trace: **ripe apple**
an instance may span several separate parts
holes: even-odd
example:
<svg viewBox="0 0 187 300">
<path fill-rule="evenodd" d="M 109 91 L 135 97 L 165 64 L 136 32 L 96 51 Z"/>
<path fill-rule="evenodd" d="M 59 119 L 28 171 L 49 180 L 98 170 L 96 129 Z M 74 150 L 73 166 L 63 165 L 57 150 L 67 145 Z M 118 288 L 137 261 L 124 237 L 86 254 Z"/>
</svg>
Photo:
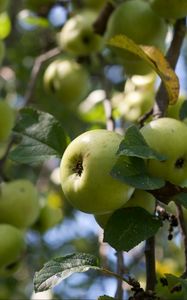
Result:
<svg viewBox="0 0 187 300">
<path fill-rule="evenodd" d="M 7 223 L 19 228 L 26 228 L 30 226 L 34 223 L 37 218 L 39 214 L 39 204 L 37 191 L 35 187 L 29 180 L 23 179 L 18 179 L 10 182 L 5 182 L 1 184 L 0 189 L 0 223 Z"/>
<path fill-rule="evenodd" d="M 0 12 L 4 12 L 7 8 L 9 3 L 9 0 L 0 0 Z"/>
<path fill-rule="evenodd" d="M 147 192 L 143 190 L 136 189 L 129 200 L 130 201 L 127 201 L 123 207 L 141 207 L 148 211 L 149 213 L 153 214 L 155 209 L 155 200 L 154 196 Z M 109 219 L 114 212 L 111 212 L 113 213 L 98 215 L 94 215 L 96 221 L 100 226 L 100 227 L 104 228 Z"/>
<path fill-rule="evenodd" d="M 22 231 L 21 231 L 17 228 L 11 225 L 7 224 L 0 224 L 0 238 L 1 242 L 0 249 L 0 275 L 4 275 L 9 274 L 15 270 L 15 266 L 20 262 L 21 257 L 23 254 L 25 250 L 26 245 L 25 247 L 24 235 Z"/>
<path fill-rule="evenodd" d="M 159 15 L 167 19 L 178 19 L 187 16 L 187 1 L 185 0 L 169 0 L 165 1 L 161 0 L 151 0 L 151 8 Z"/>
<path fill-rule="evenodd" d="M 120 34 L 125 35 L 131 39 L 136 43 L 139 44 L 156 46 L 162 50 L 164 50 L 165 46 L 165 40 L 168 28 L 164 20 L 160 17 L 151 9 L 149 4 L 145 1 L 141 0 L 128 0 L 118 6 L 114 11 L 109 19 L 105 36 L 107 40 L 115 36 Z M 121 60 L 124 66 L 125 70 L 128 74 L 144 74 L 149 73 L 151 69 L 148 64 L 137 56 L 129 52 L 122 49 L 116 48 L 111 49 Z"/>
<path fill-rule="evenodd" d="M 14 121 L 14 114 L 13 110 L 9 105 L 8 103 L 4 101 L 0 101 L 0 136 L 0 142 L 3 142 L 7 140 L 11 133 L 12 127 L 13 129 Z"/>
<path fill-rule="evenodd" d="M 117 159 L 116 153 L 120 143 L 122 141 L 123 137 L 115 132 L 110 131 L 103 129 L 98 129 L 94 130 L 88 131 L 79 136 L 70 143 L 65 151 L 61 161 L 60 170 L 62 189 L 66 197 L 74 207 L 84 212 L 89 213 L 101 214 L 113 211 L 123 206 L 129 199 L 134 189 L 133 187 L 124 184 L 113 178 L 110 174 L 110 172 Z"/>
<path fill-rule="evenodd" d="M 89 55 L 100 50 L 102 46 L 102 37 L 94 33 L 93 24 L 97 16 L 97 12 L 92 10 L 84 10 L 78 12 L 66 22 L 61 31 L 57 37 L 57 41 L 59 46 L 62 50 L 67 52 L 76 56 L 84 56 Z"/>
<path fill-rule="evenodd" d="M 47 91 L 56 95 L 59 100 L 63 102 L 63 104 L 69 107 L 73 106 L 84 98 L 88 92 L 90 87 L 90 81 L 89 76 L 85 68 L 80 64 L 73 60 L 69 59 L 56 59 L 48 66 L 44 74 L 44 85 Z"/>
<path fill-rule="evenodd" d="M 149 146 L 158 152 L 166 156 L 168 158 L 164 161 L 160 161 L 152 159 L 146 161 L 147 167 L 150 174 L 164 179 L 174 184 L 183 186 L 187 186 L 187 128 L 186 124 L 178 120 L 170 118 L 159 118 L 161 119 L 154 120 L 142 127 L 141 132 Z"/>
</svg>

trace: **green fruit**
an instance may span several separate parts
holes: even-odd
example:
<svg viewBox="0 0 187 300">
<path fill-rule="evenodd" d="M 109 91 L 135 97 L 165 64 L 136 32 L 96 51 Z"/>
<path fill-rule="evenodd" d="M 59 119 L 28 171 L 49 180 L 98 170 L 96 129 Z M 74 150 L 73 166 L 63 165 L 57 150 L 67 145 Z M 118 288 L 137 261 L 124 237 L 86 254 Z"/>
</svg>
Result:
<svg viewBox="0 0 187 300">
<path fill-rule="evenodd" d="M 24 236 L 22 232 L 18 229 L 8 224 L 0 224 L 0 238 L 1 242 L 0 249 L 0 274 L 2 275 L 10 274 L 15 270 L 15 266 L 19 263 L 25 249 L 25 245 Z"/>
<path fill-rule="evenodd" d="M 178 120 L 170 118 L 160 118 L 149 123 L 142 128 L 141 132 L 149 146 L 158 152 L 166 156 L 168 158 L 164 161 L 160 161 L 152 159 L 147 160 L 147 167 L 150 174 L 164 179 L 174 184 L 183 186 L 187 186 L 187 126 L 182 122 Z"/>
<path fill-rule="evenodd" d="M 154 13 L 150 7 L 149 3 L 142 0 L 128 0 L 121 4 L 115 9 L 108 22 L 106 34 L 106 38 L 107 40 L 117 35 L 125 35 L 131 39 L 138 44 L 155 46 L 161 49 L 165 49 L 165 40 L 168 28 L 164 20 Z M 133 74 L 145 74 L 151 71 L 151 69 L 148 64 L 137 56 L 125 50 L 117 48 L 111 48 L 121 60 L 124 66 L 126 73 Z"/>
<path fill-rule="evenodd" d="M 73 206 L 78 209 L 87 213 L 92 213 L 101 214 L 113 211 L 123 206 L 129 199 L 134 189 L 134 188 L 122 183 L 115 179 L 109 174 L 117 159 L 116 153 L 120 143 L 122 141 L 123 137 L 117 133 L 102 129 L 97 129 L 95 130 L 87 131 L 79 136 L 71 142 L 65 151 L 61 161 L 60 170 L 62 188 L 66 198 L 70 201 Z"/>
<path fill-rule="evenodd" d="M 57 59 L 50 64 L 47 68 L 44 75 L 44 85 L 47 91 L 56 95 L 59 100 L 65 105 L 70 107 L 81 101 L 85 97 L 89 90 L 90 86 L 90 82 L 88 73 L 84 67 L 73 60 L 67 59 Z"/>
<path fill-rule="evenodd" d="M 185 98 L 184 97 L 180 97 L 177 101 L 176 104 L 172 105 L 168 105 L 168 107 L 166 113 L 166 117 L 174 118 L 176 119 L 180 119 L 180 110 L 185 100 Z"/>
<path fill-rule="evenodd" d="M 34 224 L 34 229 L 38 230 L 39 232 L 43 233 L 50 229 L 61 222 L 63 218 L 62 209 L 58 208 L 53 208 L 48 205 L 46 205 L 41 209 L 39 217 L 35 225 Z"/>
<path fill-rule="evenodd" d="M 148 211 L 149 213 L 153 214 L 155 209 L 155 198 L 149 193 L 143 190 L 140 190 L 136 189 L 129 200 L 130 201 L 127 201 L 123 207 L 123 208 L 130 207 L 141 207 Z M 94 215 L 96 221 L 103 229 L 106 225 L 106 224 L 113 213 L 113 212 L 109 214 L 98 215 Z"/>
<path fill-rule="evenodd" d="M 8 139 L 11 133 L 12 127 L 13 129 L 14 121 L 14 114 L 13 109 L 9 106 L 7 102 L 3 101 L 0 101 L 0 136 L 0 142 L 2 142 Z"/>
<path fill-rule="evenodd" d="M 26 228 L 31 226 L 36 220 L 39 214 L 39 204 L 37 191 L 35 187 L 29 180 L 24 179 L 15 180 L 7 183 L 2 183 L 0 187 L 0 223 L 7 223 L 19 228 Z"/>
<path fill-rule="evenodd" d="M 7 9 L 9 2 L 9 0 L 0 0 L 0 13 L 3 12 Z"/>
<path fill-rule="evenodd" d="M 93 24 L 97 17 L 97 12 L 90 10 L 85 10 L 79 12 L 68 20 L 63 27 L 61 31 L 58 36 L 58 43 L 60 48 L 64 51 L 66 51 L 76 56 L 83 56 L 88 55 L 92 53 L 97 52 L 101 49 L 102 45 L 102 39 L 98 34 L 94 33 Z"/>
<path fill-rule="evenodd" d="M 167 19 L 178 19 L 187 16 L 187 0 L 169 0 L 165 1 L 161 0 L 151 0 L 151 8 L 159 15 Z"/>
</svg>

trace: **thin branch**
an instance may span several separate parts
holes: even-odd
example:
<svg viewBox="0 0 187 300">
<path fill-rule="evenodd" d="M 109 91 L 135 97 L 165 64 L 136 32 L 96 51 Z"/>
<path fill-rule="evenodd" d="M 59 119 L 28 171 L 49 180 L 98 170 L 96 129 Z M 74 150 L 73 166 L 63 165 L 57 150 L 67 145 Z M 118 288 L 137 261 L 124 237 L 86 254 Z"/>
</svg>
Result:
<svg viewBox="0 0 187 300">
<path fill-rule="evenodd" d="M 182 208 L 180 204 L 176 203 L 177 213 L 177 215 L 181 231 L 181 233 L 184 245 L 184 250 L 185 262 L 184 271 L 181 277 L 183 278 L 187 278 L 187 231 Z"/>
<path fill-rule="evenodd" d="M 110 16 L 115 8 L 115 7 L 111 2 L 107 2 L 101 11 L 93 25 L 95 33 L 96 33 L 102 36 L 105 33 L 107 25 L 108 20 Z"/>
<path fill-rule="evenodd" d="M 154 291 L 156 282 L 156 277 L 155 260 L 155 238 L 154 236 L 146 240 L 145 251 L 146 269 L 146 291 L 150 291 L 148 290 Z"/>
<path fill-rule="evenodd" d="M 60 54 L 60 50 L 58 48 L 54 48 L 41 55 L 36 58 L 32 69 L 30 78 L 26 91 L 24 98 L 25 98 L 25 105 L 28 105 L 32 100 L 33 95 L 34 93 L 35 87 L 40 70 L 43 63 L 52 58 Z"/>
<path fill-rule="evenodd" d="M 176 65 L 179 57 L 180 56 L 180 52 L 185 35 L 186 31 L 185 22 L 185 17 L 184 19 L 180 19 L 176 21 L 174 28 L 174 32 L 173 39 L 167 53 L 166 58 L 168 61 L 171 67 L 175 70 Z M 153 110 L 153 114 L 154 118 L 164 117 L 168 104 L 168 96 L 164 85 L 162 81 L 161 83 L 156 96 L 156 101 Z"/>
<path fill-rule="evenodd" d="M 117 273 L 121 276 L 119 277 L 123 277 L 124 273 L 124 262 L 123 251 L 119 251 L 116 253 L 117 261 Z M 115 298 L 120 300 L 123 299 L 123 281 L 122 279 L 118 279 L 117 282 L 117 287 L 115 295 Z"/>
</svg>

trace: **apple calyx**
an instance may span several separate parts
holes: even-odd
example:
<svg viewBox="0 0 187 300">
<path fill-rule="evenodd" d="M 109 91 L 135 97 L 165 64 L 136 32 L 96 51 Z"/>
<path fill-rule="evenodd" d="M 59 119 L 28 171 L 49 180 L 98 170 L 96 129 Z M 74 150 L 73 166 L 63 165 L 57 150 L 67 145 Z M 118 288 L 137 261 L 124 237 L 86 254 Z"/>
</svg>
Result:
<svg viewBox="0 0 187 300">
<path fill-rule="evenodd" d="M 181 157 L 177 159 L 175 163 L 175 167 L 178 169 L 183 168 L 185 160 L 183 157 Z"/>
<path fill-rule="evenodd" d="M 72 171 L 76 173 L 80 178 L 83 171 L 83 161 L 82 157 L 79 157 L 77 161 L 76 162 L 75 168 L 74 166 L 72 170 Z"/>
</svg>

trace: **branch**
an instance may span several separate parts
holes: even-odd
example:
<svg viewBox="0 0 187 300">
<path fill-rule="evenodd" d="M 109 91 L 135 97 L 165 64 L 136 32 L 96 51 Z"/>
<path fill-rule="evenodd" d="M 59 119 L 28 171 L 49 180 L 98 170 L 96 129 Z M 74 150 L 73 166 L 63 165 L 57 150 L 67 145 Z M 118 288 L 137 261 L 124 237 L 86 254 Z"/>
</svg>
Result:
<svg viewBox="0 0 187 300">
<path fill-rule="evenodd" d="M 155 238 L 154 236 L 146 240 L 145 251 L 146 269 L 146 291 L 150 291 L 148 290 L 154 291 L 156 282 L 156 277 L 155 260 Z"/>
<path fill-rule="evenodd" d="M 123 278 L 124 272 L 124 260 L 123 253 L 122 251 L 118 251 L 116 254 L 117 258 L 117 272 L 120 276 L 121 277 Z M 123 280 L 119 278 L 118 277 L 117 283 L 117 287 L 115 295 L 115 299 L 116 298 L 120 300 L 123 299 Z"/>
<path fill-rule="evenodd" d="M 96 20 L 93 25 L 94 31 L 96 33 L 102 36 L 105 33 L 107 25 L 108 20 L 110 16 L 115 8 L 115 7 L 111 2 L 107 2 L 99 14 L 97 19 Z"/>
<path fill-rule="evenodd" d="M 176 65 L 179 57 L 180 56 L 180 52 L 185 35 L 186 31 L 185 22 L 185 17 L 184 19 L 180 19 L 176 21 L 174 28 L 174 32 L 173 39 L 167 53 L 166 58 L 168 61 L 171 67 L 175 70 Z M 163 82 L 161 82 L 161 83 L 156 96 L 156 102 L 153 109 L 153 114 L 154 118 L 164 117 L 168 104 L 168 96 L 165 88 Z"/>
<path fill-rule="evenodd" d="M 25 98 L 25 105 L 28 105 L 32 100 L 38 75 L 39 75 L 40 70 L 43 63 L 52 58 L 60 54 L 60 50 L 58 48 L 54 48 L 45 53 L 41 55 L 36 58 L 32 69 L 30 79 L 27 88 L 24 98 Z"/>
</svg>

